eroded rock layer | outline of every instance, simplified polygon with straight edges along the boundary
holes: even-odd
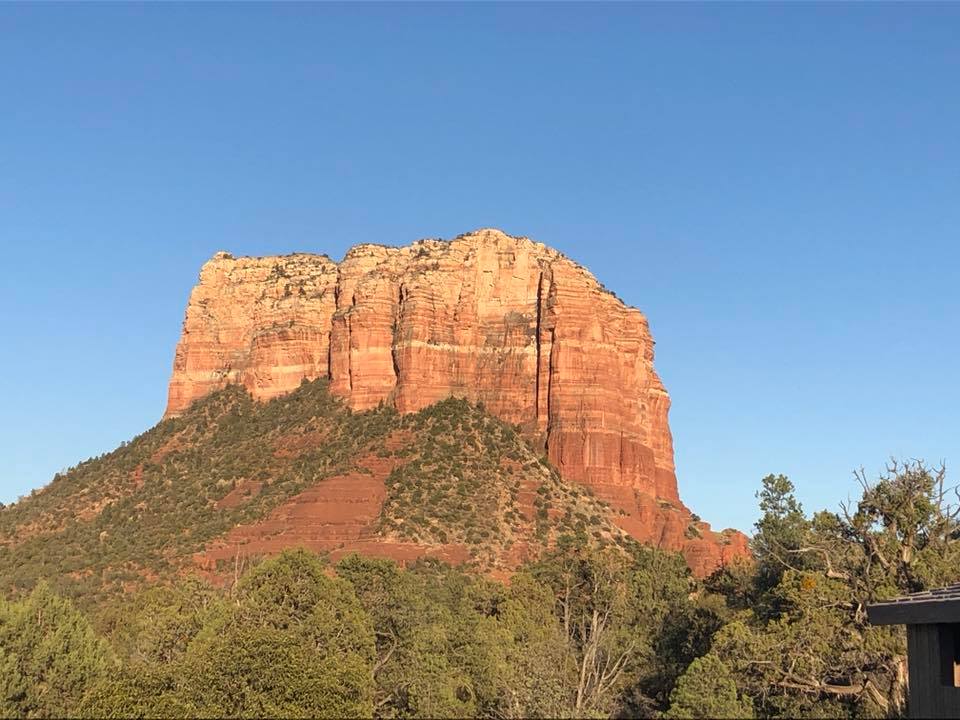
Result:
[[[685,552],[699,570],[711,569],[724,555],[745,553],[745,539],[728,533],[721,539],[704,527],[703,539],[689,537],[689,513],[678,498],[668,419],[669,397],[653,367],[653,343],[645,316],[604,289],[586,269],[545,245],[492,230],[481,230],[449,241],[423,240],[401,248],[366,245],[354,246],[339,264],[322,255],[298,254],[280,257],[236,258],[220,252],[204,266],[188,303],[182,337],[177,347],[166,416],[179,414],[194,400],[229,383],[240,383],[259,399],[268,399],[296,388],[304,378],[329,377],[331,391],[359,410],[387,402],[406,414],[453,395],[481,402],[494,414],[521,427],[541,444],[564,478],[580,482],[625,512],[623,527],[638,538]]]

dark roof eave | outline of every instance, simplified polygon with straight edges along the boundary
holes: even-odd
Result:
[[[866,607],[868,618],[871,624],[878,625],[908,624],[960,623],[960,599],[943,600],[938,598],[928,600],[909,600],[886,602],[871,604]]]

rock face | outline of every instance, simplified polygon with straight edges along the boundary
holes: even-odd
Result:
[[[294,390],[303,379],[329,378],[331,391],[359,411],[387,402],[406,414],[453,395],[468,397],[536,439],[565,478],[583,483],[621,511],[622,527],[639,539],[685,552],[695,570],[706,573],[723,560],[746,553],[746,539],[738,533],[717,534],[696,525],[678,497],[668,419],[669,397],[653,367],[653,343],[645,316],[606,291],[587,270],[545,245],[494,230],[480,230],[449,241],[423,240],[401,248],[366,245],[354,246],[339,264],[322,255],[298,254],[280,257],[236,258],[220,252],[204,266],[189,301],[182,336],[176,351],[166,416],[177,415],[196,399],[229,383],[240,383],[261,400]]]

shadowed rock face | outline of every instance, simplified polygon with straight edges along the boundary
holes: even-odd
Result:
[[[280,257],[234,258],[222,252],[205,264],[191,296],[175,358],[166,416],[180,414],[192,401],[229,383],[240,383],[259,399],[268,399],[295,389],[303,379],[329,378],[331,391],[359,411],[387,402],[406,414],[455,394],[483,403],[490,412],[520,427],[544,446],[549,458],[566,479],[578,481],[622,511],[622,527],[639,539],[673,549],[684,549],[695,570],[706,573],[721,560],[746,553],[746,539],[738,533],[718,536],[705,526],[691,534],[689,513],[678,498],[668,420],[669,397],[653,367],[653,343],[645,316],[606,291],[587,270],[545,245],[494,230],[482,230],[448,241],[424,240],[399,249],[365,244],[352,248],[338,265],[325,256],[298,254]]]

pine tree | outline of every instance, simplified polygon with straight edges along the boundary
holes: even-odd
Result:
[[[720,719],[753,718],[753,708],[750,699],[739,696],[733,674],[726,664],[713,654],[708,654],[693,661],[686,671],[680,678],[676,687],[671,694],[671,707],[664,716],[671,719],[690,718],[713,718]]]
[[[40,583],[26,599],[15,602],[0,601],[0,715],[26,717],[63,717],[75,715],[85,693],[104,677],[115,665],[108,647],[94,632],[87,620],[70,602],[59,597],[44,583]]]

